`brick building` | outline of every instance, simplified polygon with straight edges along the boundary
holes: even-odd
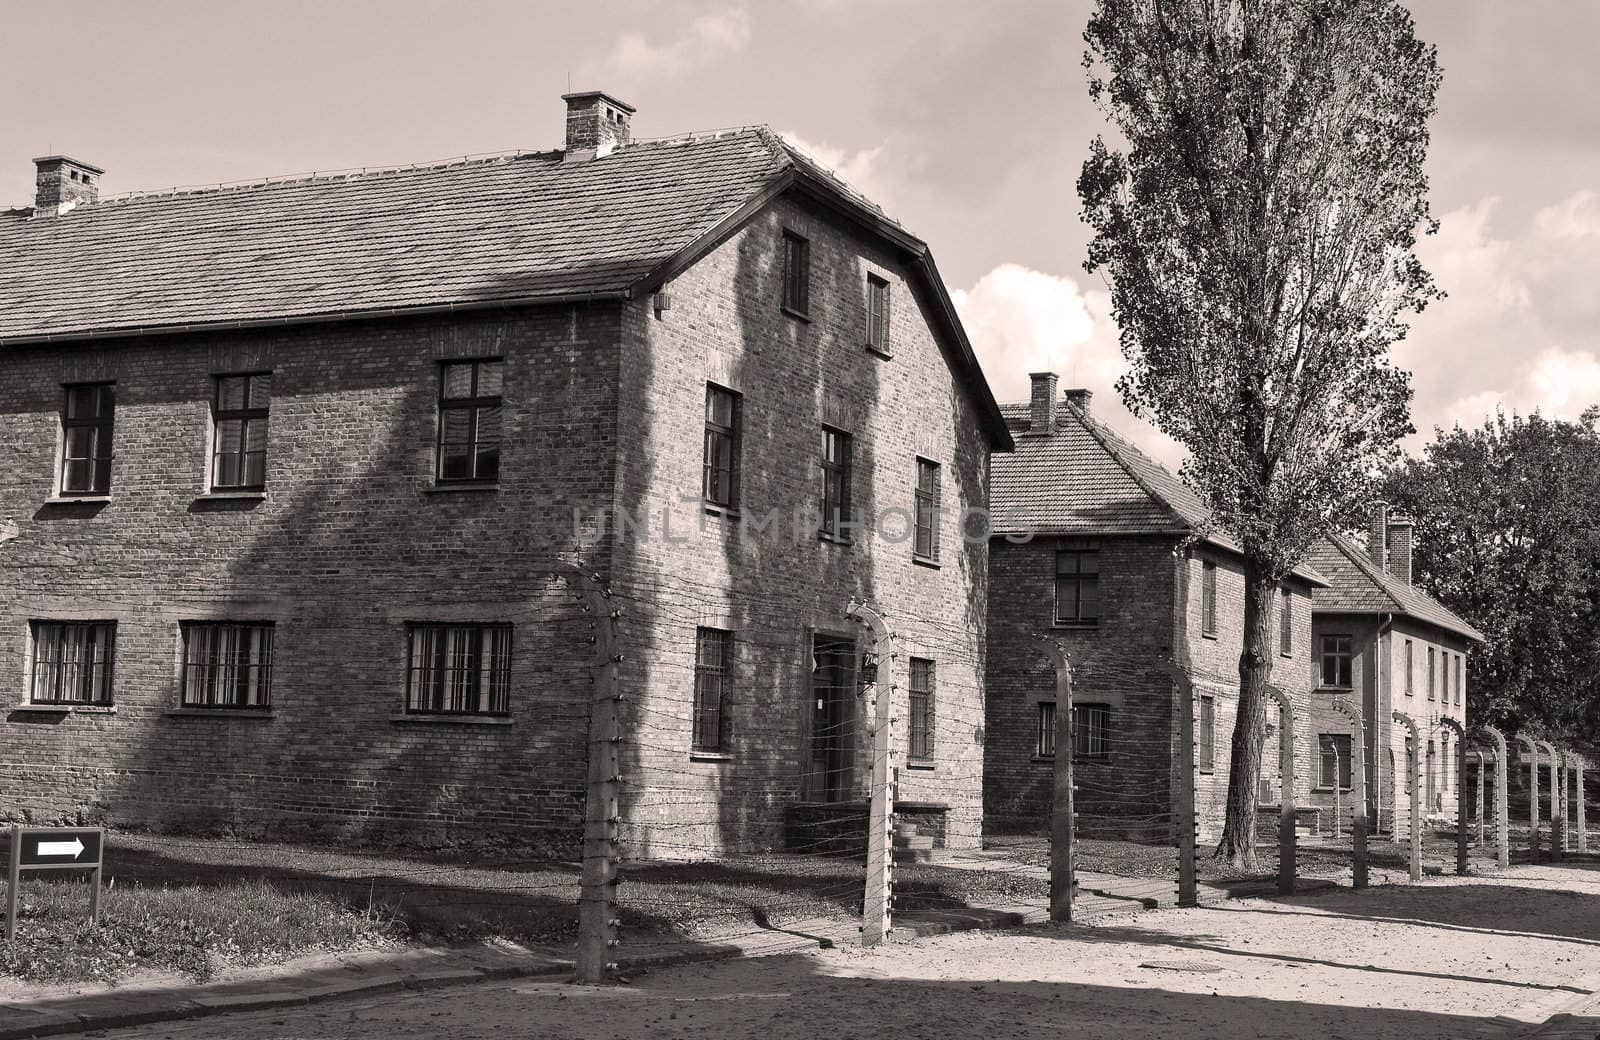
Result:
[[[1423,768],[1423,817],[1455,820],[1458,785],[1455,732],[1440,720],[1447,718],[1466,728],[1466,656],[1484,637],[1476,629],[1410,583],[1414,532],[1412,523],[1378,503],[1371,507],[1366,549],[1337,534],[1314,545],[1308,561],[1330,580],[1313,594],[1313,638],[1316,672],[1312,719],[1318,747],[1312,803],[1331,810],[1338,796],[1341,819],[1348,820],[1353,734],[1349,718],[1331,708],[1335,699],[1347,699],[1360,708],[1363,718],[1368,818],[1387,831],[1396,819],[1404,835],[1411,814],[1406,770],[1415,753],[1407,727],[1392,719],[1397,710],[1416,720]]]
[[[1242,642],[1243,562],[1236,545],[1220,534],[1203,532],[1208,510],[1186,485],[1093,417],[1089,392],[1071,389],[1058,396],[1055,374],[1034,374],[1030,403],[1001,406],[1016,437],[1016,452],[992,460],[993,533],[991,540],[985,810],[990,829],[1035,830],[1047,821],[1051,798],[1055,680],[1037,640],[1053,637],[1067,649],[1073,662],[1079,820],[1083,833],[1170,840],[1181,759],[1177,754],[1180,669],[1192,681],[1198,754],[1197,813],[1203,837],[1219,836],[1224,813]],[[1324,581],[1311,567],[1301,567],[1286,581],[1275,607],[1273,681],[1296,707],[1297,763],[1309,764],[1311,596]],[[1270,741],[1263,759],[1268,780],[1277,777],[1276,744]],[[1301,798],[1309,790],[1309,769],[1297,767]]]
[[[63,156],[39,159],[36,205],[0,213],[0,659],[3,804],[11,818],[385,840],[571,838],[581,817],[593,626],[557,565],[576,562],[610,586],[622,610],[624,842],[637,855],[692,856],[777,842],[786,806],[858,798],[866,759],[856,707],[861,630],[844,615],[852,598],[878,605],[894,625],[906,764],[900,797],[923,805],[952,845],[977,840],[987,546],[958,529],[961,509],[985,507],[987,458],[1011,440],[924,243],[763,128],[636,142],[630,107],[602,93],[567,95],[566,147],[552,152],[100,200],[101,169]],[[850,520],[899,510],[906,528]]]

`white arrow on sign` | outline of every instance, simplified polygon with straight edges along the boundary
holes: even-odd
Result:
[[[75,837],[70,841],[40,841],[37,847],[39,856],[68,856],[74,859],[78,858],[86,848],[79,837]]]

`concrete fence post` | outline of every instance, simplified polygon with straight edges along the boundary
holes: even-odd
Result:
[[[1278,891],[1290,895],[1295,891],[1296,871],[1296,840],[1294,728],[1293,705],[1287,696],[1277,687],[1269,683],[1264,687],[1267,694],[1277,703],[1280,713],[1280,771],[1281,791],[1280,798]]]
[[[1075,878],[1074,861],[1075,819],[1073,759],[1073,674],[1069,655],[1055,640],[1041,639],[1042,646],[1056,673],[1056,703],[1053,740],[1054,761],[1050,861],[1050,920],[1071,923]]]
[[[895,655],[892,638],[882,617],[867,604],[852,599],[846,610],[846,616],[862,625],[869,635],[871,659],[876,663],[870,681],[872,710],[872,753],[868,831],[867,866],[863,907],[862,941],[864,946],[871,947],[886,941],[891,935],[893,845],[892,841],[894,785],[892,719]]]
[[[1518,732],[1514,737],[1527,754],[1529,763],[1529,790],[1530,850],[1536,860],[1540,842],[1539,825],[1538,767],[1538,750],[1533,739]]]
[[[1476,838],[1477,843],[1482,846],[1485,840],[1484,812],[1485,808],[1485,779],[1486,759],[1482,749],[1475,749],[1477,764],[1475,814]]]
[[[1549,766],[1549,783],[1551,855],[1552,860],[1557,861],[1561,860],[1563,851],[1564,809],[1562,803],[1561,780],[1556,750],[1549,741],[1536,741],[1534,745],[1545,753]]]
[[[1335,699],[1331,705],[1350,721],[1352,733],[1352,759],[1350,767],[1352,782],[1351,801],[1352,823],[1352,882],[1355,889],[1368,887],[1367,820],[1366,815],[1364,720],[1361,711],[1347,700]],[[1335,788],[1339,787],[1336,776]]]
[[[1198,906],[1197,848],[1198,840],[1198,825],[1196,805],[1196,773],[1198,766],[1195,713],[1196,709],[1192,679],[1182,668],[1174,668],[1179,728],[1177,738],[1180,770],[1176,823],[1179,852],[1177,902],[1180,907]]]
[[[1586,763],[1584,755],[1574,753],[1573,759],[1575,798],[1577,845],[1576,851],[1580,854],[1588,854],[1588,845],[1586,819],[1586,790],[1584,778]]]
[[[1496,830],[1497,864],[1502,870],[1509,867],[1508,783],[1510,772],[1507,742],[1502,732],[1494,726],[1480,726],[1480,732],[1488,736],[1495,746],[1495,762],[1496,766],[1494,811]]]
[[[1423,764],[1423,756],[1420,744],[1418,725],[1410,715],[1399,711],[1392,711],[1393,721],[1407,726],[1411,739],[1412,756],[1407,779],[1409,799],[1410,835],[1409,875],[1412,881],[1419,881],[1422,876],[1421,846],[1422,830],[1421,779]]]
[[[1467,758],[1467,736],[1464,726],[1453,717],[1441,717],[1441,723],[1455,735],[1457,765],[1456,770],[1457,810],[1456,872],[1459,876],[1469,874],[1469,841],[1467,817],[1469,802],[1467,789],[1464,781]],[[1442,762],[1442,768],[1448,770],[1448,765]]]

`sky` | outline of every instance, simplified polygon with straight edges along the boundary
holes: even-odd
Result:
[[[106,194],[561,145],[564,91],[602,88],[635,105],[637,137],[763,123],[783,132],[929,242],[998,398],[1025,399],[1029,371],[1057,370],[1065,385],[1093,389],[1095,410],[1168,464],[1182,453],[1121,410],[1113,385],[1123,366],[1104,282],[1082,269],[1087,240],[1074,185],[1089,143],[1105,124],[1088,99],[1081,59],[1089,0],[600,0],[562,4],[512,0],[273,0],[78,0],[69,7],[0,0],[0,206],[32,201],[32,157],[61,152],[103,167]],[[1417,451],[1437,426],[1474,425],[1496,408],[1573,418],[1600,397],[1600,105],[1600,66],[1591,55],[1600,33],[1600,2],[1580,0],[1412,0],[1421,38],[1438,45],[1444,76],[1429,165],[1438,231],[1419,250],[1448,296],[1417,317],[1393,356],[1413,377]]]

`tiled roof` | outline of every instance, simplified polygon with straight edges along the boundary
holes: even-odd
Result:
[[[1485,639],[1482,633],[1434,599],[1400,578],[1380,570],[1363,549],[1342,536],[1333,535],[1314,544],[1310,553],[1310,562],[1330,580],[1330,586],[1313,590],[1314,610],[1335,613],[1389,613],[1405,615],[1479,642]]]
[[[1069,399],[1059,407],[1055,430],[1048,436],[1018,436],[1016,449],[1010,456],[995,456],[991,463],[991,504],[993,529],[997,535],[1030,531],[1036,534],[1201,533],[1205,541],[1236,553],[1239,546],[1219,530],[1207,529],[1210,512],[1201,498],[1179,478]],[[1029,404],[1001,404],[1002,413],[1018,429],[1028,428]],[[1312,566],[1302,564],[1293,573],[1315,584],[1325,580]]]

